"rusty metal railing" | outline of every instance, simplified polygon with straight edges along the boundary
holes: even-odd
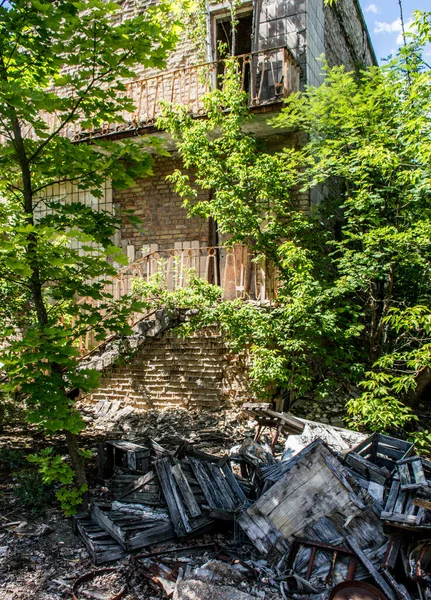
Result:
[[[77,140],[93,137],[102,137],[130,130],[134,130],[153,125],[161,114],[163,102],[185,105],[191,114],[196,117],[205,115],[203,98],[210,90],[221,85],[225,61],[219,60],[213,62],[183,67],[126,83],[124,92],[133,102],[136,109],[132,112],[122,112],[122,122],[101,124],[97,129],[83,130],[78,122],[68,124],[63,128],[62,135]],[[241,83],[241,90],[248,93],[248,106],[255,107],[277,102],[299,89],[299,69],[292,53],[285,46],[233,57]],[[60,117],[53,115],[47,115],[50,129],[54,130],[60,123]]]

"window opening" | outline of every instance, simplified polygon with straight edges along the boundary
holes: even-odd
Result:
[[[249,55],[252,50],[253,13],[247,13],[238,15],[235,30],[235,34],[233,37],[233,31],[231,17],[226,15],[216,20],[215,27],[215,55],[217,60],[227,56],[238,56]],[[241,75],[243,89],[248,92],[250,85],[250,62],[241,57],[238,61],[238,65]],[[223,63],[219,63],[217,67],[217,88],[221,85],[224,67]]]

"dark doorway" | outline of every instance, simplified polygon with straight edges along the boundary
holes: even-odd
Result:
[[[216,53],[217,61],[228,56],[237,56],[250,55],[252,48],[252,27],[253,15],[250,13],[243,16],[238,15],[235,33],[235,41],[232,37],[232,25],[230,17],[225,17],[217,19],[215,33]],[[238,61],[238,68],[241,73],[241,81],[243,90],[249,92],[250,82],[250,59],[239,58]],[[223,61],[217,65],[217,87],[221,87],[223,78],[224,68]]]
[[[229,55],[233,55],[237,56],[251,53],[252,31],[252,13],[243,16],[239,15],[237,18],[238,21],[236,26],[235,45],[233,49],[232,26],[230,17],[219,18],[216,23],[216,55],[218,59],[221,58],[219,50],[221,44],[225,49],[224,56]]]

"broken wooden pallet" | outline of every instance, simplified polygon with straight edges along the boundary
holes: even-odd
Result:
[[[109,562],[121,559],[126,555],[125,549],[102,528],[98,524],[91,520],[88,515],[78,515],[73,518],[73,527],[75,532],[82,540],[90,556],[92,563],[97,566]]]
[[[167,515],[164,519],[159,513],[151,517],[143,517],[136,514],[118,510],[112,510],[110,506],[93,506],[91,513],[91,519],[112,536],[125,550],[130,551],[157,543],[161,543],[176,537],[171,523]]]
[[[399,477],[394,475],[384,509],[381,514],[381,519],[390,522],[418,526],[424,522],[426,515],[426,509],[415,504],[412,491],[402,489],[401,483]]]
[[[162,492],[176,533],[178,537],[184,537],[192,533],[196,534],[200,530],[206,529],[214,523],[207,515],[203,515],[200,507],[197,501],[185,472],[180,461],[174,461],[172,457],[163,457],[156,461],[154,465],[159,479]]]
[[[427,481],[425,475],[422,460],[419,456],[413,456],[397,461],[397,467],[401,490],[408,490],[417,489],[427,485]]]

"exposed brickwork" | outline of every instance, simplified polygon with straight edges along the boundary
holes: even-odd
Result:
[[[122,246],[134,245],[137,259],[143,246],[157,243],[163,249],[173,248],[175,242],[179,242],[199,240],[203,246],[209,243],[209,228],[208,221],[200,218],[188,218],[186,209],[182,206],[183,202],[179,195],[175,193],[173,184],[166,181],[166,177],[177,168],[182,168],[181,161],[177,155],[167,157],[156,157],[154,165],[154,173],[151,177],[137,180],[134,186],[125,190],[114,191],[113,199],[116,210],[132,210],[134,215],[142,219],[144,225],[139,230],[123,217],[120,242]],[[199,194],[199,200],[205,200],[208,196],[202,190]]]
[[[169,332],[146,342],[133,358],[112,367],[104,373],[100,387],[91,397],[91,401],[106,400],[120,400],[141,409],[152,408],[159,408],[176,405],[216,409],[234,402],[242,403],[247,398],[244,369],[239,357],[231,357],[226,350],[221,336],[213,330],[208,330],[194,337],[185,339],[177,337],[173,332]]]

